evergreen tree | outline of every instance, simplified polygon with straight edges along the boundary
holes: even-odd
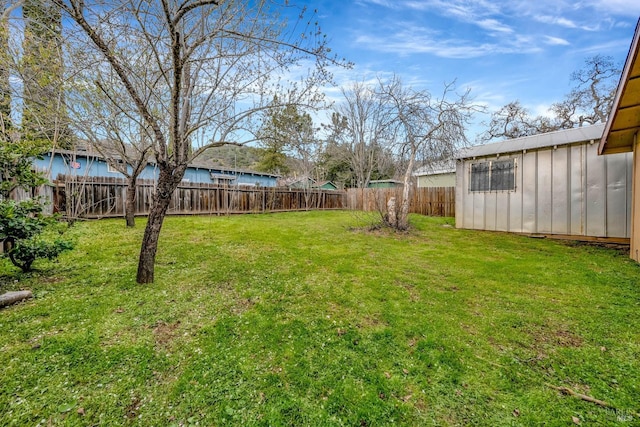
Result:
[[[9,48],[8,44],[9,40],[9,28],[8,17],[3,16],[0,20],[0,138],[3,141],[9,140],[9,130],[11,127],[11,121],[10,117],[11,113],[10,74]],[[0,16],[6,9],[6,0],[0,0]]]
[[[47,140],[51,145],[69,148],[70,140],[67,115],[63,106],[63,75],[61,10],[52,0],[25,0],[22,9],[23,17],[25,22],[24,33],[22,67],[22,76],[24,83],[24,105],[22,123],[24,137],[33,140]]]

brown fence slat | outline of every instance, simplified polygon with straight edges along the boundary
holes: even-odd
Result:
[[[422,187],[412,189],[410,197],[410,212],[431,216],[436,216],[455,217],[455,187],[440,187],[428,188]],[[400,201],[402,194],[402,188],[354,188],[346,190],[347,208],[351,210],[370,211],[374,211],[384,212],[386,209],[386,203],[391,197],[395,197]]]

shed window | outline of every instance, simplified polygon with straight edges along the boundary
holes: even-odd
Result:
[[[471,164],[471,174],[470,191],[510,191],[515,190],[515,159],[509,159],[507,160],[493,161]]]

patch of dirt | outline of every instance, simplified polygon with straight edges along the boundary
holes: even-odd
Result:
[[[562,347],[581,347],[583,344],[583,339],[580,337],[567,330],[559,330],[555,332],[555,336],[557,344]]]
[[[161,347],[165,347],[172,341],[176,334],[176,329],[180,326],[180,321],[170,324],[162,321],[158,321],[153,328],[153,332],[156,344]]]
[[[253,301],[249,298],[239,298],[236,302],[231,308],[231,312],[235,315],[240,315],[248,311],[255,306],[255,302]]]
[[[59,283],[64,281],[65,279],[64,277],[52,276],[48,277],[43,277],[39,279],[39,282],[49,284],[54,284]]]
[[[630,250],[630,246],[627,244],[614,243],[604,242],[599,242],[577,241],[566,241],[566,245],[574,247],[587,246],[603,248],[616,250],[620,255],[629,256]]]
[[[383,320],[376,317],[370,316],[362,316],[356,325],[357,329],[368,328],[375,328],[381,326],[388,326],[388,323]]]
[[[583,346],[583,339],[579,336],[575,334],[565,327],[556,328],[544,326],[529,330],[529,335],[535,340],[535,347],[551,346],[555,346],[569,348],[571,347],[576,348]]]
[[[415,287],[413,284],[405,283],[398,283],[398,285],[402,287],[408,292],[409,296],[409,300],[412,302],[416,302],[420,301],[420,296]]]
[[[130,420],[135,419],[138,415],[140,407],[141,402],[139,398],[137,396],[133,396],[131,402],[127,407],[125,411],[125,417]]]

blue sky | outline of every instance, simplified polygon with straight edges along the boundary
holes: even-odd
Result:
[[[335,77],[340,85],[355,80],[372,80],[378,75],[399,74],[406,84],[436,92],[440,91],[444,82],[456,81],[459,88],[470,88],[476,102],[494,110],[513,100],[518,100],[534,114],[543,114],[550,104],[561,99],[571,88],[570,73],[582,67],[586,58],[598,54],[611,56],[623,66],[640,12],[640,0],[508,0],[330,0],[300,1],[312,9],[317,9],[321,27],[331,40],[331,46],[335,53],[355,63],[352,70],[336,70]],[[337,90],[329,90],[328,96],[338,96]]]

